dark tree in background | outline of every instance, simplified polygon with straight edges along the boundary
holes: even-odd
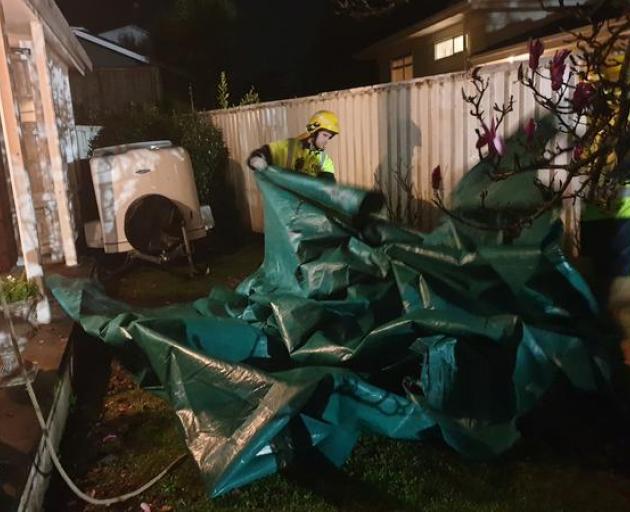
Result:
[[[332,0],[335,5],[337,12],[351,16],[355,18],[361,18],[373,16],[379,16],[389,12],[403,4],[408,3],[409,0]]]

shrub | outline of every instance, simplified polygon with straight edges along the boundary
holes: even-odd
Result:
[[[28,280],[24,274],[17,277],[12,275],[0,277],[0,294],[4,295],[8,304],[24,301],[31,298],[37,298],[39,295],[39,289],[36,283]]]
[[[229,98],[230,96],[229,91],[229,87],[227,79],[227,75],[225,71],[221,71],[219,82],[217,86],[217,103],[220,109],[226,109],[230,107],[229,102]]]
[[[208,118],[196,113],[186,113],[164,112],[154,107],[131,107],[127,112],[108,115],[102,121],[103,128],[92,142],[92,148],[136,142],[167,139],[187,150],[191,157],[200,203],[213,205],[213,197],[217,192],[216,188],[223,182],[222,175],[227,171],[228,151],[224,143],[221,131],[212,124]]]

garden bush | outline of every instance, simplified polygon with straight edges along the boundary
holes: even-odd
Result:
[[[233,229],[233,219],[238,218],[232,210],[234,206],[225,200],[226,175],[228,168],[228,151],[223,139],[221,130],[215,127],[207,116],[197,113],[188,113],[166,112],[154,107],[132,107],[125,112],[107,115],[101,118],[102,129],[92,142],[92,149],[102,147],[136,142],[156,140],[169,140],[187,150],[192,162],[200,203],[211,205],[219,230],[228,226]]]

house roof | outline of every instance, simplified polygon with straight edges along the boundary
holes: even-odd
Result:
[[[456,3],[419,22],[375,43],[359,52],[356,56],[361,59],[370,59],[377,55],[379,51],[388,46],[402,41],[427,35],[436,32],[464,20],[464,13],[469,9],[469,2],[465,0]]]
[[[462,21],[468,12],[472,10],[503,10],[507,9],[524,10],[541,8],[540,0],[502,0],[462,0],[413,25],[375,43],[359,52],[356,57],[362,59],[370,59],[378,57],[379,52],[391,45],[397,44],[415,38],[437,32]],[[564,7],[594,3],[594,0],[563,0]],[[558,11],[553,17],[558,20],[564,16]],[[516,39],[513,43],[519,43]],[[501,42],[501,46],[506,45]]]
[[[17,18],[13,21],[18,24],[27,24],[34,19],[40,21],[43,25],[45,37],[65,60],[83,74],[88,70],[92,70],[92,64],[86,52],[74,35],[72,30],[54,1],[47,0],[22,0],[20,4],[27,9],[21,8],[5,13],[7,17],[12,13]]]
[[[73,29],[74,33],[78,38],[95,44],[119,54],[145,64],[151,63],[147,57],[127,49],[105,38],[91,34],[82,28],[74,27]]]
[[[486,51],[477,55],[471,56],[469,63],[471,67],[508,62],[527,60],[529,56],[528,43],[529,39],[516,42],[513,44]],[[539,39],[543,44],[545,49],[543,55],[549,57],[556,51],[564,48],[571,49],[575,49],[577,45],[576,39],[564,31],[558,32],[557,30],[552,33],[541,35],[532,34],[533,37]],[[592,32],[592,26],[585,25],[572,29],[573,33],[589,37]],[[598,38],[603,42],[609,34],[608,30],[616,24],[617,20],[611,18],[611,25],[600,32]],[[623,35],[627,35],[624,31]]]

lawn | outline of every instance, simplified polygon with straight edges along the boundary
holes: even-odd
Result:
[[[460,511],[568,511],[630,511],[630,432],[602,397],[579,395],[561,384],[520,424],[525,437],[510,452],[496,460],[483,462],[466,461],[438,438],[422,443],[407,443],[365,435],[347,463],[339,470],[317,460],[300,461],[283,472],[211,501],[205,493],[199,471],[190,456],[141,498],[109,509],[138,511],[143,501],[154,511],[183,511],[188,512],[276,510],[291,511]],[[125,493],[143,484],[186,449],[177,421],[168,404],[137,387],[106,347],[91,339],[78,339],[77,344],[77,395],[62,447],[63,460],[81,488],[101,498]],[[184,275],[142,266],[108,285],[108,293],[136,304],[149,305],[186,300],[205,295],[212,284],[221,283],[233,286],[258,266],[262,257],[261,241],[254,238],[232,253],[217,251],[211,258],[211,273],[189,281]],[[46,511],[74,512],[96,510],[73,497],[56,479],[47,497]]]

